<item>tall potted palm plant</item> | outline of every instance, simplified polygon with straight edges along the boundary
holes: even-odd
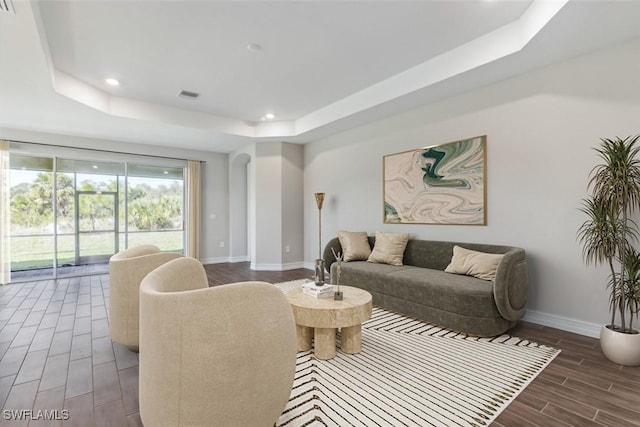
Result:
[[[607,139],[602,139],[600,148],[595,149],[603,162],[592,169],[588,183],[592,195],[583,201],[582,211],[589,217],[578,229],[578,236],[583,248],[583,257],[587,265],[592,264],[606,264],[610,271],[608,285],[610,296],[611,323],[601,329],[600,342],[603,353],[611,361],[629,366],[640,366],[640,332],[634,328],[633,320],[637,317],[640,310],[640,255],[632,244],[638,240],[639,231],[637,224],[631,216],[640,208],[640,147],[636,145],[640,139],[640,135],[634,137]]]

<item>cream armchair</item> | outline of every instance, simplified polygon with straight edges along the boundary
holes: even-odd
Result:
[[[140,416],[145,426],[253,426],[273,426],[289,399],[294,377],[296,361],[296,336],[294,318],[289,304],[283,293],[273,285],[262,282],[245,282],[209,288],[205,271],[197,260],[185,257],[171,261],[159,267],[143,279],[140,291],[140,315],[139,400]]]
[[[141,245],[121,251],[110,258],[109,263],[110,302],[109,309],[109,332],[112,340],[130,347],[134,351],[138,351],[139,341],[139,287],[142,280],[147,274],[159,266],[182,255],[174,253],[164,253],[155,245]]]

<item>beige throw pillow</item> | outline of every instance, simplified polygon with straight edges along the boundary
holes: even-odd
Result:
[[[369,262],[377,263],[381,263],[393,265],[403,265],[403,257],[405,249],[409,239],[409,233],[400,233],[376,232],[376,237],[374,247],[368,259]]]
[[[450,264],[446,267],[445,272],[474,276],[475,277],[486,280],[491,280],[495,279],[497,268],[504,255],[498,254],[493,254],[475,251],[464,248],[458,246],[454,246],[453,251],[453,256]]]
[[[342,249],[343,257],[343,261],[348,262],[358,260],[367,260],[371,252],[366,232],[356,232],[340,231],[337,233]]]

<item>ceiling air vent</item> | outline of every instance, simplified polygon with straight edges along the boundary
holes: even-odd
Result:
[[[11,0],[0,0],[0,11],[5,12],[15,13]]]
[[[198,98],[200,94],[198,93],[193,92],[184,90],[181,90],[178,94],[178,96],[183,98],[188,99],[194,100]],[[4,1],[5,0],[0,0],[0,1]]]

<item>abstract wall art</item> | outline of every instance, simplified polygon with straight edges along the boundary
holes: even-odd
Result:
[[[383,156],[383,183],[384,223],[415,224],[437,224],[486,225],[486,135]]]

